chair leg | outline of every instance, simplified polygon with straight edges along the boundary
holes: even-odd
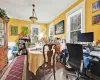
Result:
[[[55,72],[55,68],[53,66],[53,68],[54,80],[56,80]]]
[[[79,78],[76,78],[76,80],[79,80]]]
[[[43,68],[44,80],[45,80],[45,73],[44,68],[45,70],[45,65],[43,63]]]

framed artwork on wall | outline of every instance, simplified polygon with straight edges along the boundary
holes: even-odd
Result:
[[[18,35],[18,27],[16,26],[12,26],[11,24],[11,35],[14,36]]]
[[[64,20],[62,20],[62,21],[56,24],[55,27],[55,32],[56,36],[58,34],[63,34],[64,32]]]
[[[22,32],[24,36],[27,36],[28,34],[28,27],[26,27],[22,26],[21,32]]]
[[[92,24],[100,24],[100,14],[93,16],[92,19]]]
[[[100,10],[100,0],[96,1],[96,2],[92,4],[92,12],[94,12]]]

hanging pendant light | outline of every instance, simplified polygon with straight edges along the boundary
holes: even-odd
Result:
[[[28,18],[33,22],[34,22],[38,20],[37,16],[36,15],[35,8],[34,10],[35,5],[33,3],[32,7],[33,6],[32,16]]]

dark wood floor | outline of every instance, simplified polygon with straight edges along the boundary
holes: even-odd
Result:
[[[50,75],[54,74],[53,73],[53,69],[50,71],[47,70],[47,72],[46,70],[44,74],[43,69],[40,68],[42,67],[39,67],[36,73],[36,80],[41,80],[45,77],[43,76],[51,78],[50,77]],[[57,62],[56,65],[56,71],[62,68],[64,68],[64,66],[59,62]],[[46,79],[45,78],[45,80],[46,80]]]

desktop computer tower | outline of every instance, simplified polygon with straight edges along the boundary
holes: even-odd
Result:
[[[91,73],[99,77],[100,77],[100,60],[97,62],[93,62],[91,66]]]

